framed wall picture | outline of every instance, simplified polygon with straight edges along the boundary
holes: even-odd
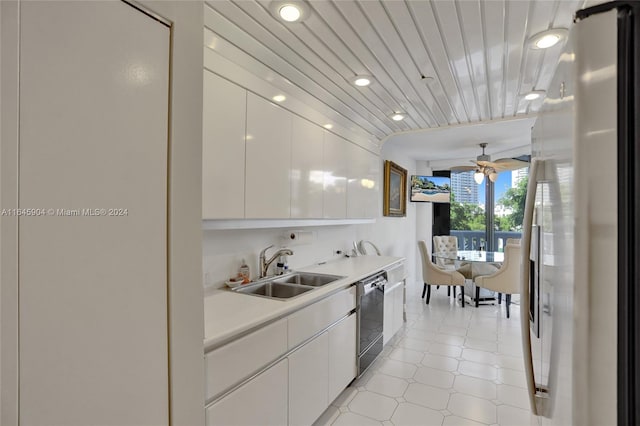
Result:
[[[386,160],[384,164],[383,216],[402,217],[406,215],[406,193],[407,170],[401,167],[392,161]]]

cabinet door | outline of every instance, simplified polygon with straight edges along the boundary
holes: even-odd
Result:
[[[381,177],[381,160],[379,156],[371,152],[365,151],[365,155],[367,158],[367,167],[368,167],[366,175],[367,183],[365,189],[367,194],[365,198],[365,216],[371,218],[375,218],[379,216],[381,210],[380,205],[381,195],[380,197]]]
[[[393,306],[392,334],[395,335],[402,327],[404,320],[403,318],[404,314],[404,281],[401,285],[397,286],[394,291],[392,300]]]
[[[206,409],[206,426],[219,425],[223,426],[240,425],[268,425],[281,426],[287,424],[287,405],[288,401],[287,392],[288,370],[288,360],[284,359],[255,378],[229,394]]]
[[[366,187],[371,185],[367,175],[368,171],[368,157],[365,150],[355,144],[347,143],[348,168],[347,191],[347,218],[361,218],[366,217],[367,208],[366,203],[368,195]]]
[[[322,218],[323,212],[323,188],[324,184],[323,161],[323,129],[312,123],[294,115],[292,129],[291,181],[291,218]]]
[[[249,92],[247,98],[246,166],[245,199],[245,217],[254,219],[261,218],[290,218],[290,183],[289,178],[290,170],[292,117],[291,113]]]
[[[393,296],[395,290],[392,289],[385,292],[384,302],[383,321],[383,344],[386,345],[393,335],[393,329],[394,307]]]
[[[20,207],[70,210],[47,216],[23,216],[19,218],[19,383],[19,418],[22,425],[114,425],[169,424],[167,297],[167,206],[169,110],[170,28],[124,2],[25,2],[20,4],[20,124],[19,189]],[[83,214],[83,209],[118,209],[121,216]]]
[[[324,131],[324,153],[323,157],[324,183],[323,214],[324,218],[346,218],[347,160],[346,150],[348,142],[332,133]]]
[[[356,334],[357,326],[356,313],[349,316],[328,331],[329,337],[329,373],[328,400],[330,404],[347,386],[357,376],[357,349],[356,342],[357,338]]]
[[[246,98],[246,90],[204,69],[203,92],[203,152],[202,156],[203,168],[202,199],[203,219],[244,218],[245,164]]]
[[[329,368],[328,357],[329,338],[327,331],[289,355],[289,426],[311,425],[328,406],[329,402],[327,398]]]

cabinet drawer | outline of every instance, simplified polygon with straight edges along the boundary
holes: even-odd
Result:
[[[232,392],[228,395],[206,408],[206,426],[251,426],[258,425],[265,426],[269,425],[282,426],[287,424],[288,366],[288,360],[284,359],[255,378]]]
[[[206,391],[206,400],[211,399],[283,354],[287,351],[287,319],[282,319],[250,334],[212,351],[205,355]]]
[[[387,269],[387,279],[388,283],[392,285],[405,279],[406,275],[405,265],[403,261],[392,266],[391,268]]]
[[[288,343],[290,349],[319,332],[348,313],[356,307],[356,287],[353,286],[340,292],[299,311],[293,314],[288,317]]]

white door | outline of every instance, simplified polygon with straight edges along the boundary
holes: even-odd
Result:
[[[123,2],[21,2],[19,208],[44,209],[44,216],[22,216],[19,220],[19,372],[20,422],[29,425],[57,424],[168,425],[167,259],[167,183],[169,56],[170,28]]]

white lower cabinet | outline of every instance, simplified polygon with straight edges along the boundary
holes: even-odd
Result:
[[[346,387],[356,376],[357,372],[357,318],[355,312],[348,317],[344,319],[333,327],[328,332],[328,339],[329,347],[328,351],[329,363],[328,386],[328,403],[332,402]]]
[[[397,332],[401,328],[403,323],[404,299],[404,281],[394,285],[385,292],[384,307],[383,332],[383,343],[386,344]]]
[[[205,354],[207,381],[206,394],[211,403],[206,409],[206,425],[289,425],[294,426],[311,425],[356,376],[357,324],[355,309],[356,288],[352,286],[299,310],[284,318]],[[259,373],[229,393],[223,394],[257,372]],[[261,373],[259,367],[268,365],[278,359],[283,359]],[[216,395],[223,395],[219,400]]]
[[[281,426],[287,424],[288,382],[288,359],[283,359],[275,365],[213,404],[206,409],[206,426],[219,425],[223,426],[240,425],[268,425]]]
[[[298,349],[289,356],[289,425],[294,426],[310,425],[319,417],[329,404],[327,392],[329,377],[329,333],[325,332]]]

